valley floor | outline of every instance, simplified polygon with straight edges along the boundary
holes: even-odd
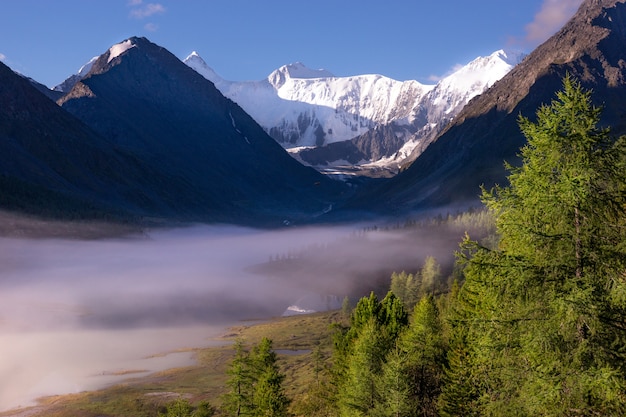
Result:
[[[330,337],[330,324],[343,320],[341,314],[336,311],[308,315],[283,317],[264,322],[244,322],[240,325],[229,329],[218,340],[224,342],[209,348],[196,349],[196,365],[172,369],[137,378],[130,378],[121,383],[96,391],[41,398],[36,406],[16,409],[0,413],[0,417],[91,417],[96,415],[119,416],[131,414],[141,416],[155,416],[170,400],[181,397],[188,399],[194,403],[207,399],[213,406],[220,405],[220,396],[225,393],[228,366],[234,354],[231,344],[235,339],[242,339],[246,345],[257,344],[264,336],[272,339],[275,350],[278,354],[280,366],[286,375],[285,387],[290,398],[298,397],[313,377],[313,367],[312,350],[319,344],[325,345]]]

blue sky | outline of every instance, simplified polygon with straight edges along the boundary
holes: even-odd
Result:
[[[112,45],[132,36],[144,36],[183,59],[195,49],[222,78],[233,81],[260,80],[282,65],[298,61],[311,68],[324,68],[338,76],[378,73],[399,80],[414,79],[427,84],[448,73],[456,66],[501,49],[509,48],[528,52],[557,31],[576,10],[583,0],[475,0],[318,0],[312,1],[262,0],[1,0],[0,5],[0,59],[13,69],[49,86],[54,86],[79,69],[89,59],[104,52]]]

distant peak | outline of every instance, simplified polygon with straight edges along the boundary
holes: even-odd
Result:
[[[502,67],[504,65],[509,67],[513,67],[520,63],[526,55],[524,53],[500,49],[487,56],[481,56],[476,58],[453,73],[452,75],[459,73],[465,73],[475,71],[484,71],[490,68]]]
[[[324,69],[313,69],[309,68],[301,62],[296,62],[291,64],[285,65],[279,68],[279,71],[283,72],[291,78],[311,79],[318,78],[324,78],[333,77],[334,75],[328,71]]]
[[[269,82],[276,87],[280,87],[285,83],[287,79],[308,79],[327,78],[334,77],[334,75],[325,69],[311,69],[300,62],[297,62],[286,65],[284,65],[271,73],[268,77]]]
[[[500,49],[501,50],[496,51],[490,55],[490,58],[494,58],[499,59],[510,65],[514,66],[521,62],[526,55],[526,53],[520,51]]]
[[[186,65],[193,69],[205,78],[215,83],[219,83],[222,79],[204,60],[196,51],[194,51],[186,57],[183,61]]]
[[[197,51],[193,51],[182,61],[185,62],[183,63],[194,62],[200,63],[206,65],[206,63],[202,57],[201,57]]]

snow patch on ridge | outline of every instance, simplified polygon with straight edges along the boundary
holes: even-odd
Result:
[[[86,76],[93,66],[93,65],[97,60],[100,56],[96,56],[92,58],[85,64],[79,69],[77,75],[82,78]]]
[[[109,50],[109,55],[107,63],[109,63],[115,58],[119,56],[125,52],[129,49],[136,46],[135,43],[134,45],[130,39],[125,41],[118,44],[112,46]]]

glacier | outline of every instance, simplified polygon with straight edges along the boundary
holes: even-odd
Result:
[[[396,125],[396,135],[402,139],[404,144],[397,149],[394,155],[361,160],[359,164],[377,166],[398,166],[408,157],[415,154],[415,148],[427,146],[425,138],[431,138],[439,131],[474,97],[480,94],[509,72],[525,55],[519,52],[499,50],[488,56],[479,57],[458,69],[435,84],[422,84],[415,80],[399,81],[377,74],[369,74],[344,77],[337,77],[327,70],[313,70],[298,62],[283,66],[273,71],[265,80],[236,82],[223,79],[195,51],[182,61],[217,86],[223,94],[237,103],[257,121],[266,131],[296,158],[303,151],[357,138],[377,127],[392,124]],[[344,157],[325,165],[336,166],[346,162]],[[309,162],[303,158],[299,158],[304,164]]]

